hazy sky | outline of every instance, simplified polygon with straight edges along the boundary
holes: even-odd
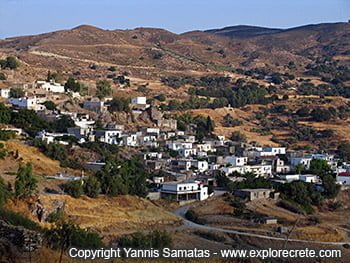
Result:
[[[283,28],[312,23],[346,21],[350,18],[350,0],[0,0],[0,38],[13,36],[34,34],[62,29],[67,29],[83,24],[89,24],[108,29],[129,29],[137,27],[161,27],[177,33],[198,29],[206,29],[222,27],[232,25],[244,24]]]

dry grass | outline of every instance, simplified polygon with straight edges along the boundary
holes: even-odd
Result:
[[[16,172],[18,168],[20,162],[28,162],[32,163],[34,172],[35,174],[45,176],[54,175],[63,170],[67,170],[71,173],[78,174],[80,172],[69,169],[63,169],[60,165],[58,161],[55,161],[47,157],[42,153],[40,152],[38,148],[26,145],[18,141],[6,141],[8,142],[3,142],[6,146],[9,152],[13,152],[14,154],[17,150],[19,154],[19,158],[16,160],[10,156],[6,157],[6,159],[0,161],[0,174]]]
[[[28,203],[18,201],[10,203],[6,206],[11,210],[22,213],[29,217],[33,220],[38,221],[30,211],[29,206],[39,201],[49,212],[53,211],[55,203],[62,202],[65,204],[65,214],[72,219],[83,228],[92,228],[99,232],[108,239],[112,238],[124,233],[146,230],[157,227],[170,225],[172,226],[180,223],[180,219],[173,214],[145,199],[133,196],[127,196],[109,197],[101,196],[95,199],[84,196],[78,199],[65,195],[39,195],[37,200],[33,200]]]
[[[339,242],[343,241],[346,237],[346,233],[344,231],[337,229],[328,228],[320,226],[307,226],[305,227],[299,227],[291,234],[292,238],[308,240],[315,240],[327,242]]]
[[[263,136],[257,133],[251,131],[252,128],[259,128],[258,122],[250,120],[253,117],[254,113],[260,111],[259,108],[265,105],[250,105],[248,110],[236,109],[225,107],[226,108],[210,109],[203,109],[193,110],[187,111],[194,115],[202,115],[206,117],[209,116],[215,123],[215,133],[218,135],[224,135],[227,139],[235,131],[239,131],[245,134],[250,142],[256,142],[261,145],[269,145],[274,146],[278,145],[275,142],[271,141],[272,135]],[[222,126],[222,122],[225,115],[227,114],[242,121],[242,125],[234,127],[226,127]]]

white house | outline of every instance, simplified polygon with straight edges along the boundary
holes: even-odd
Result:
[[[228,157],[227,155],[224,159],[224,162],[227,163],[231,164],[233,166],[242,166],[247,164],[248,160],[248,158],[246,157],[229,156]]]
[[[65,136],[71,136],[70,134],[64,133],[49,133],[45,131],[39,131],[35,138],[38,139],[39,139],[48,144],[55,142],[56,139],[57,141],[57,138]],[[68,144],[67,142],[60,140],[62,141],[58,141],[58,143],[63,144]]]
[[[162,153],[156,152],[148,152],[144,154],[144,160],[151,159],[161,159],[162,157]]]
[[[256,176],[261,177],[270,177],[272,174],[272,166],[270,165],[245,165],[243,166],[222,167],[220,170],[226,174],[227,176],[235,172],[242,173],[240,174],[250,173],[254,173]]]
[[[175,201],[180,201],[199,200],[201,201],[207,199],[209,196],[208,191],[208,187],[202,185],[200,182],[196,181],[188,180],[189,181],[177,182],[167,182],[162,185],[161,192],[161,198],[170,200]]]
[[[131,99],[131,104],[136,104],[143,105],[147,104],[147,98],[145,97],[136,97]]]
[[[178,152],[181,157],[185,157],[185,158],[196,155],[197,154],[197,150],[194,148],[190,149],[179,149]]]
[[[207,161],[192,160],[191,162],[191,166],[196,168],[199,172],[204,172],[208,170],[209,169],[209,165]]]
[[[122,131],[118,130],[98,130],[95,135],[96,135],[97,140],[98,140],[101,142],[109,144],[115,144],[119,145],[122,140]]]
[[[211,147],[213,146],[209,143],[203,143],[201,144],[196,144],[196,146],[198,150],[198,151],[207,152],[212,152],[216,151],[216,149]]]
[[[73,119],[76,126],[82,128],[92,128],[94,126],[95,122],[94,120],[90,120],[89,117],[90,116],[86,114],[86,115],[79,116],[71,118]]]
[[[137,137],[138,137],[136,133],[132,133],[128,134],[124,134],[122,137],[122,145],[127,146],[134,147],[138,145]]]
[[[310,174],[306,174],[304,175],[300,175],[299,180],[307,183],[316,183],[317,181],[317,176],[315,175]]]
[[[163,184],[164,182],[164,177],[160,176],[154,176],[153,178],[153,182],[156,184]]]
[[[195,143],[196,139],[195,136],[191,135],[187,135],[183,136],[183,139],[186,141],[184,142],[188,142]]]
[[[343,173],[339,173],[336,177],[336,181],[340,184],[348,186],[350,185],[350,173],[348,172],[341,172]]]
[[[52,82],[41,81],[37,81],[37,88],[44,90],[48,92],[59,93],[63,93],[65,92],[65,88],[61,84],[57,83],[50,81]]]
[[[177,136],[184,136],[185,134],[185,132],[183,131],[177,130],[176,133]]]
[[[207,152],[197,152],[197,157],[200,158],[204,158],[208,156]]]
[[[274,163],[275,165],[275,172],[278,174],[289,173],[291,171],[291,167],[290,165],[286,165],[284,161],[278,158],[277,158]]]
[[[145,110],[151,106],[148,104],[147,103],[147,98],[145,97],[136,97],[131,99],[131,107],[133,110],[134,111],[139,112],[137,111],[141,112]]]
[[[0,97],[5,98],[9,98],[10,96],[10,89],[6,88],[0,88]]]
[[[35,97],[23,97],[21,98],[11,98],[9,99],[9,103],[16,107],[30,110],[39,111],[45,110],[47,108],[43,105],[39,104],[39,99]]]
[[[316,179],[318,179],[316,175],[308,174],[303,175],[295,174],[291,174],[287,175],[279,175],[278,177],[283,180],[287,181],[288,183],[291,182],[296,181],[300,181],[308,183],[315,183],[319,180]]]
[[[310,169],[310,165],[312,158],[310,157],[295,157],[291,158],[291,165],[295,167],[294,168],[298,165],[302,165],[306,170]]]
[[[192,149],[193,144],[189,142],[173,141],[171,142],[167,142],[167,147],[172,150],[177,151],[181,149]]]
[[[279,178],[289,183],[290,182],[296,181],[300,180],[299,174],[295,174],[289,175],[290,174],[286,175],[288,174],[282,174],[277,176],[279,177]]]
[[[275,155],[280,154],[282,155],[286,154],[286,148],[284,147],[262,147],[264,148],[260,151],[256,151],[256,155],[257,157],[268,156],[277,156]]]

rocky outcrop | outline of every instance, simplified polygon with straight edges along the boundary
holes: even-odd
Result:
[[[65,203],[61,200],[53,200],[51,205],[50,208],[44,207],[44,206],[39,198],[38,200],[37,200],[31,204],[30,205],[30,210],[35,217],[40,221],[38,222],[45,222],[48,216],[53,212],[55,212],[63,208],[64,204]]]
[[[34,251],[40,248],[42,243],[42,239],[41,234],[35,231],[32,231],[20,226],[16,226],[10,225],[5,222],[1,220],[0,221],[0,237],[5,240],[9,242],[17,248],[18,250],[23,251]]]

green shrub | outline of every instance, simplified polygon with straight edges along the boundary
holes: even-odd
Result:
[[[170,234],[166,231],[162,231],[156,230],[146,234],[139,232],[134,233],[130,235],[124,236],[121,237],[118,241],[118,246],[120,247],[135,248],[142,249],[146,249],[150,248],[159,249],[167,247],[167,248],[172,246],[172,240]]]
[[[77,225],[69,223],[62,223],[51,229],[45,231],[45,236],[49,246],[54,249],[62,249],[66,250],[70,247],[74,247],[82,249],[96,249],[103,248],[104,246],[102,239],[98,234],[87,230],[82,229]]]
[[[0,141],[7,141],[15,138],[16,137],[16,133],[12,131],[0,130]]]
[[[101,191],[101,184],[98,179],[94,176],[89,176],[88,178],[84,180],[84,186],[83,184],[84,193],[88,196],[92,198],[96,198]]]
[[[78,180],[73,180],[75,181],[71,181],[63,185],[62,187],[65,192],[66,193],[71,196],[75,198],[79,198],[84,192],[83,190],[82,181]]]
[[[39,225],[31,220],[22,215],[18,213],[13,212],[2,208],[0,208],[0,220],[2,220],[12,225],[19,226],[32,230],[39,230],[41,229]]]
[[[283,200],[282,200],[278,202],[277,205],[290,211],[294,213],[300,214],[304,214],[304,211],[302,207],[296,203],[291,201]]]

